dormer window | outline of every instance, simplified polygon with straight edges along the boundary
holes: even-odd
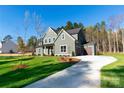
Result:
[[[64,40],[65,39],[65,35],[64,32],[61,36],[61,39]]]

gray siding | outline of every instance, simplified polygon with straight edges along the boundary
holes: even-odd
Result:
[[[62,32],[55,42],[55,55],[68,55],[72,56],[72,52],[76,53],[75,52],[75,40],[73,39],[74,38],[69,35],[68,34],[67,32],[63,31]],[[61,52],[61,45],[66,45],[67,47],[67,52],[64,52],[66,53]],[[61,36],[64,32],[65,38],[66,39],[62,40]]]
[[[57,35],[50,27],[46,33],[45,37],[43,39],[43,43],[45,44],[49,44],[54,43],[55,40],[52,39],[55,38],[56,40],[57,36]],[[51,39],[51,42],[49,42],[49,39]],[[47,40],[47,43],[45,43],[45,40]]]
[[[55,39],[54,41],[53,38],[56,39],[57,38],[57,34],[49,27],[48,31],[46,32],[44,38],[43,37],[43,42],[44,46],[45,44],[50,44],[54,43]],[[44,51],[43,50],[42,47],[38,47],[37,49],[36,47],[36,55],[41,55],[42,57],[43,53],[44,52],[44,54],[48,55],[47,54],[48,50],[45,46],[44,48]],[[39,46],[43,45],[42,44],[41,42],[39,42]],[[49,39],[51,39],[51,42],[49,42]],[[47,40],[47,42],[44,41]]]

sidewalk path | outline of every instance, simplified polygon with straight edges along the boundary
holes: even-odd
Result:
[[[91,88],[91,87],[93,88],[100,87],[100,69],[104,66],[113,62],[117,60],[113,57],[107,56],[78,56],[75,58],[80,58],[81,60],[81,62],[77,63],[74,65],[61,71],[54,74],[50,76],[49,76],[46,78],[33,83],[25,87],[26,88],[83,88],[81,87]]]

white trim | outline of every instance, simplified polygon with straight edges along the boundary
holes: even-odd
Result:
[[[50,26],[49,29],[51,29],[57,36],[57,34]]]
[[[68,51],[67,47],[68,48],[67,44],[62,44],[64,45],[60,45],[59,49],[60,47],[60,53],[64,53],[62,54],[69,53],[67,51]],[[66,51],[67,52],[61,52],[61,46],[66,46]]]
[[[51,37],[48,37],[48,44],[49,44],[53,43],[51,41]],[[50,39],[50,43],[49,41]]]
[[[46,37],[43,41],[44,41],[44,44],[47,44],[48,41]]]
[[[45,32],[45,36],[43,37],[43,41],[46,39],[47,39],[47,43],[44,44],[51,44],[51,43],[54,43],[55,40],[56,40],[56,38],[58,37],[57,33],[50,26],[47,31]],[[54,36],[55,40],[54,41],[52,40],[53,37],[46,37],[47,34],[48,34],[49,29],[51,31],[54,32],[56,34],[56,38]],[[51,42],[49,43],[49,38],[51,38]],[[53,41],[53,42],[52,42]]]
[[[57,36],[54,42],[55,43],[59,37],[60,37],[63,32],[63,31],[71,38],[72,38],[73,41],[77,40],[76,39],[65,31],[66,30],[62,29],[61,30]]]

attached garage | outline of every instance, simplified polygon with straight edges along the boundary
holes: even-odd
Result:
[[[84,48],[87,53],[87,55],[95,55],[96,53],[96,44],[94,43],[88,43],[84,45]]]

